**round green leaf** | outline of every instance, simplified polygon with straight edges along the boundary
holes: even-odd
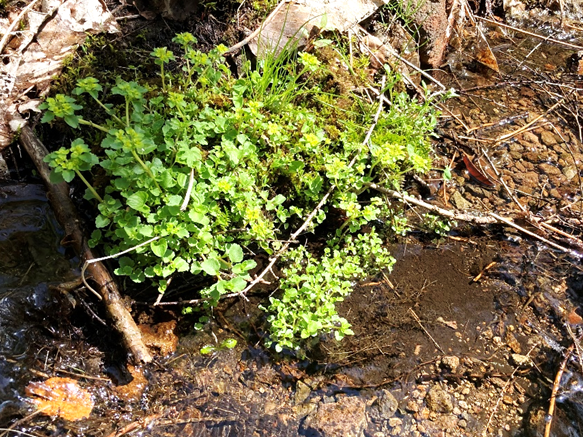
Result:
[[[141,211],[143,210],[146,202],[148,198],[148,196],[147,192],[141,191],[140,191],[130,195],[127,199],[127,205],[136,210]]]
[[[167,250],[168,244],[166,239],[158,239],[160,240],[153,241],[150,245],[152,251],[155,255],[159,257],[163,257],[165,254]]]
[[[229,258],[232,263],[238,263],[242,261],[244,256],[242,248],[237,244],[232,244],[229,248],[227,252],[227,254]]]
[[[206,260],[205,260],[201,265],[202,270],[206,273],[211,276],[216,276],[219,271],[220,267],[220,264],[218,260],[214,258],[210,258]]]

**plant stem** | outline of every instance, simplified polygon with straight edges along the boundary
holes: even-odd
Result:
[[[109,130],[97,124],[85,120],[81,118],[78,119],[79,124],[87,125],[107,133],[108,131]]]
[[[164,68],[164,64],[162,61],[161,66],[161,74],[162,84],[163,92],[166,93],[165,79]]]
[[[103,203],[103,199],[99,195],[92,186],[81,173],[80,171],[76,170],[74,170],[76,174],[83,182],[87,187],[94,197],[101,203]]]
[[[138,155],[135,150],[132,149],[131,152],[134,158],[144,170],[148,175],[154,183],[159,190],[162,191],[153,174],[149,168],[141,159]]]
[[[110,116],[121,125],[124,126],[124,124],[122,120],[115,115],[112,110],[106,107],[99,99],[95,98],[94,99],[106,112],[106,113]]]

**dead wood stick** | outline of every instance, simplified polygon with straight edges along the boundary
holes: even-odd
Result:
[[[450,210],[433,205],[416,198],[391,190],[381,187],[371,182],[368,186],[375,190],[388,195],[393,198],[399,199],[424,208],[437,213],[442,216],[456,220],[459,220],[477,224],[494,224],[498,222],[498,220],[487,215],[480,216],[478,215],[464,213],[457,211]]]
[[[381,187],[373,183],[366,184],[371,188],[388,195],[393,198],[399,199],[404,201],[424,208],[437,213],[442,216],[456,220],[460,220],[477,224],[490,224],[503,223],[513,227],[526,234],[538,239],[548,245],[565,253],[567,253],[578,258],[582,258],[582,255],[574,251],[557,244],[549,240],[514,223],[511,219],[502,217],[494,213],[490,212],[483,216],[474,215],[450,210],[433,205],[416,198],[391,190]]]
[[[544,117],[556,109],[560,105],[565,101],[565,97],[557,102],[550,108],[542,114],[538,116],[530,122],[516,130],[508,134],[501,136],[494,141],[498,143],[509,140],[511,138],[523,132],[529,128],[537,123],[540,119]]]
[[[139,419],[125,426],[119,430],[111,433],[106,437],[120,437],[129,433],[137,429],[146,429],[151,426],[157,420],[164,416],[160,413],[156,413]]]
[[[495,218],[501,222],[505,223],[517,229],[522,232],[535,238],[550,246],[563,252],[574,256],[581,259],[581,255],[573,251],[555,243],[545,238],[518,225],[511,220],[500,216],[494,213],[489,213],[489,215]]]
[[[67,183],[53,184],[49,180],[50,169],[43,159],[49,153],[29,126],[23,126],[19,140],[33,161],[47,188],[49,200],[59,222],[65,230],[65,236],[62,242],[63,245],[70,245],[78,253],[82,260],[87,261],[95,258],[87,243],[80,226],[81,221],[69,196],[69,189]],[[92,262],[86,267],[94,282],[98,285],[98,289],[114,327],[121,335],[125,346],[136,362],[150,362],[153,358],[143,342],[141,333],[129,312],[125,306],[119,292],[116,284],[106,267],[100,262]]]
[[[564,358],[557,372],[553,385],[550,399],[549,406],[545,428],[544,437],[549,437],[550,435],[554,412],[556,403],[556,399],[561,380],[568,361],[574,348],[574,344],[572,344],[567,350]]]
[[[513,370],[508,379],[502,388],[497,400],[493,408],[486,424],[483,429],[482,436],[485,437],[490,434],[488,432],[493,419],[497,412],[504,395],[513,382],[516,374],[520,367],[521,366],[516,366]],[[532,353],[536,346],[534,346],[527,352],[526,356],[530,358],[530,354]]]
[[[424,332],[440,352],[445,355],[446,353],[436,341],[422,324],[420,319],[411,307],[409,310],[413,316],[415,320],[419,325]]]

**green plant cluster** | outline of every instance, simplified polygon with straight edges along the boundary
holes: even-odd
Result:
[[[266,57],[253,71],[247,62],[242,75],[235,78],[222,57],[226,47],[220,46],[206,54],[194,49],[195,37],[185,32],[173,40],[183,49],[180,57],[166,48],[155,49],[151,55],[160,68],[160,82],[156,85],[118,79],[108,95],[103,94],[104,87],[92,77],[79,80],[72,96],[57,95],[43,102],[44,123],[59,117],[74,129],[89,128],[103,135],[100,145],[88,146],[82,138],[75,139],[70,146],[49,154],[45,160],[54,168],[51,178],[55,182],[79,177],[87,186],[86,198],[96,202],[98,212],[90,246],[100,245],[111,255],[133,248],[132,252],[120,258],[116,273],[139,283],[149,279],[164,293],[173,275],[183,272],[211,277],[211,284],[199,293],[213,306],[224,294],[242,292],[250,281],[257,249],[272,254],[280,250],[291,229],[297,228],[332,187],[331,199],[318,211],[311,229],[324,221],[331,211],[341,211],[344,217],[323,253],[316,254],[299,245],[287,255],[280,295],[270,299],[271,342],[279,348],[298,348],[302,340],[333,332],[339,338],[350,333],[348,322],[337,315],[334,304],[350,293],[352,281],[384,268],[391,268],[393,261],[374,231],[359,233],[366,223],[394,216],[384,200],[374,195],[361,199],[370,181],[391,188],[398,187],[406,171],[426,171],[431,163],[428,136],[437,120],[431,102],[418,103],[403,93],[391,94],[392,106],[380,116],[369,145],[362,143],[378,106],[352,97],[353,107],[337,111],[335,136],[330,136],[329,120],[317,109],[330,107],[336,97],[325,94],[314,82],[314,78],[326,76],[326,66],[310,53]],[[82,117],[82,97],[89,98],[109,116],[101,125]],[[99,166],[108,178],[105,186],[94,188],[82,174]],[[385,91],[389,94],[398,78],[394,77]]]
[[[277,298],[271,297],[269,307],[265,309],[270,313],[268,318],[271,336],[268,345],[274,344],[276,351],[280,352],[283,348],[298,349],[298,334],[301,339],[318,338],[320,334],[333,332],[336,340],[341,340],[344,336],[353,334],[348,321],[337,314],[335,304],[343,300],[352,290],[355,281],[384,269],[390,269],[395,261],[386,248],[382,248],[382,241],[374,230],[354,236],[350,235],[330,241],[320,257],[315,257],[304,245],[290,251],[286,257],[288,265],[283,271],[283,277],[280,282],[281,296]]]

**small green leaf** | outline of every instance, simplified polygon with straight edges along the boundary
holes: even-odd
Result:
[[[231,349],[235,348],[237,344],[237,340],[232,338],[230,338],[222,341],[220,347],[223,348],[227,349]]]
[[[210,258],[201,263],[201,269],[206,273],[211,276],[216,276],[219,271],[220,267],[220,264],[218,260],[214,258]]]
[[[100,214],[100,215],[97,216],[95,220],[95,226],[98,228],[103,228],[107,226],[111,223],[111,220],[108,218]]]
[[[247,284],[247,281],[240,277],[236,277],[229,280],[229,285],[231,289],[232,292],[237,293],[242,291],[246,288]]]
[[[166,252],[168,247],[168,243],[166,239],[162,238],[153,242],[149,244],[151,248],[153,253],[160,258],[164,256]]]
[[[44,123],[48,123],[52,121],[55,117],[55,114],[52,112],[46,112],[41,119],[41,122]],[[42,107],[41,109],[43,109]]]
[[[69,183],[73,180],[75,176],[75,172],[72,170],[63,170],[61,173],[62,177],[65,181],[65,182]]]
[[[173,261],[173,264],[176,269],[177,272],[184,272],[189,270],[189,265],[187,261],[180,257],[176,257]]]
[[[127,205],[132,208],[138,211],[143,211],[145,206],[146,201],[148,200],[148,196],[147,192],[142,191],[138,191],[127,198]]]
[[[65,118],[64,119],[67,124],[73,128],[78,128],[79,124],[79,117],[74,115],[67,115],[63,117]]]
[[[241,247],[237,244],[232,244],[229,248],[227,252],[227,254],[229,258],[232,263],[238,263],[242,261],[244,257],[243,251]]]
[[[205,345],[200,349],[200,353],[203,355],[207,355],[212,353],[216,351],[216,347],[213,345]]]
[[[57,169],[53,169],[50,174],[49,178],[51,183],[56,184],[58,184],[65,181],[64,180],[63,177],[60,171],[57,171]]]
[[[443,176],[444,174],[444,179],[448,181],[452,179],[451,167],[447,167],[444,169]]]

